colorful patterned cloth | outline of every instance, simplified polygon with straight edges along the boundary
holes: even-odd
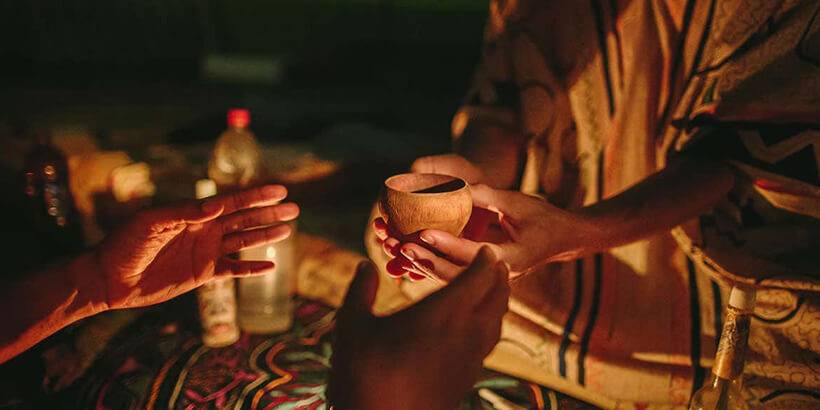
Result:
[[[332,352],[329,335],[334,323],[334,310],[318,303],[299,299],[294,327],[288,333],[271,336],[243,334],[238,342],[226,348],[212,349],[203,346],[200,340],[192,297],[187,296],[150,310],[117,335],[83,378],[56,398],[54,405],[59,408],[96,409],[283,409],[325,409],[325,382]],[[474,393],[462,403],[462,409],[591,409],[595,407],[527,382],[487,370],[475,387]]]

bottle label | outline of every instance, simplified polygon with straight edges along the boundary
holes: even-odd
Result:
[[[216,335],[220,334],[233,332],[236,326],[236,300],[233,279],[226,279],[222,280],[214,280],[200,287],[197,293],[198,297],[199,311],[203,329],[206,334]]]
[[[713,369],[713,373],[717,376],[724,379],[733,380],[740,376],[742,372],[746,353],[751,320],[750,313],[741,311],[731,306],[727,307],[726,317],[717,351]]]

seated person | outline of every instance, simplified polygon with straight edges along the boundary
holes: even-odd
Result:
[[[490,5],[482,58],[464,102],[452,121],[453,154],[418,159],[412,171],[457,175],[471,184],[475,205],[498,213],[476,212],[461,238],[437,231],[422,231],[418,240],[400,243],[383,220],[376,220],[367,239],[369,254],[389,275],[404,276],[407,293],[423,294],[424,277],[453,278],[482,246],[491,246],[511,267],[513,297],[504,335],[524,347],[514,347],[538,375],[562,379],[611,400],[683,404],[707,379],[721,325],[728,288],[721,277],[747,275],[772,287],[758,292],[757,318],[752,327],[744,390],[751,400],[793,400],[788,408],[816,408],[820,381],[813,358],[820,352],[814,320],[820,304],[817,280],[820,222],[818,176],[820,134],[817,130],[820,72],[817,68],[817,2],[770,3],[752,11],[744,1],[700,2],[670,1],[648,2],[491,1]]]

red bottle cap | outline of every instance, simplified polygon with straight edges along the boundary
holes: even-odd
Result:
[[[227,116],[228,125],[231,127],[236,127],[243,128],[248,126],[250,122],[250,114],[248,110],[244,109],[229,109]]]

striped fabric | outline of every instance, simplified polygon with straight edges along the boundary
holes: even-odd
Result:
[[[817,1],[689,0],[628,1],[618,0],[552,1],[492,0],[486,32],[483,57],[465,102],[453,121],[454,141],[460,145],[463,131],[490,124],[528,135],[520,190],[541,195],[561,207],[579,207],[616,195],[665,166],[670,156],[707,155],[731,162],[739,172],[737,192],[720,207],[737,209],[733,227],[737,240],[721,248],[703,238],[725,236],[722,212],[713,211],[675,230],[567,264],[554,264],[514,282],[514,295],[499,347],[488,363],[493,367],[571,391],[603,406],[686,405],[691,394],[707,381],[722,323],[726,287],[714,281],[725,277],[707,262],[751,268],[733,275],[767,276],[759,291],[758,318],[753,327],[745,390],[749,400],[774,407],[817,408],[820,382],[817,261],[808,256],[818,245],[818,173],[820,102],[820,26]],[[785,242],[779,254],[754,230],[778,225],[786,228],[772,233]],[[750,259],[758,264],[739,264]]]

